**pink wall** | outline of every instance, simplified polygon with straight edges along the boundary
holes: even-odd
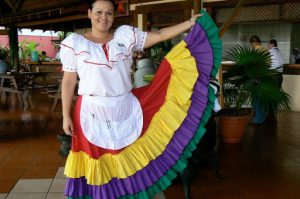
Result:
[[[20,37],[19,35],[19,42],[23,41],[25,39],[28,41],[34,41],[40,44],[39,45],[37,48],[38,51],[44,51],[46,52],[48,57],[55,57],[58,50],[57,48],[56,50],[52,44],[51,40],[55,40],[59,38],[55,37],[47,36],[25,36],[21,35]],[[0,35],[0,46],[9,46],[9,43],[8,36],[4,35]]]

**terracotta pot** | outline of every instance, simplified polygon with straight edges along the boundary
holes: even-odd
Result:
[[[250,117],[249,115],[245,115],[243,116],[219,116],[219,135],[222,141],[226,143],[240,143],[250,119]]]

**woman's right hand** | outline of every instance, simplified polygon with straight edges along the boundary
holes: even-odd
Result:
[[[74,133],[73,122],[71,118],[72,117],[64,117],[63,120],[63,129],[66,135],[73,136],[74,136]]]

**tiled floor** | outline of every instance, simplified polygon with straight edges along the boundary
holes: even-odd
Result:
[[[64,198],[63,193],[64,188],[65,184],[65,178],[63,174],[63,167],[60,167],[56,173],[55,177],[52,179],[53,178],[37,179],[19,179],[16,184],[10,192],[11,193],[0,195],[0,199],[4,198],[7,199],[40,199],[59,199]]]
[[[193,167],[193,174],[191,184],[191,193],[192,199],[300,199],[300,113],[294,112],[283,112],[279,117],[277,123],[249,126],[241,144],[233,145],[221,143],[218,146],[218,152],[220,171],[225,178],[221,180],[217,178],[209,164],[198,164]],[[18,99],[12,96],[8,100],[2,98],[0,105],[0,199],[58,199],[63,198],[64,182],[64,177],[62,173],[65,159],[59,155],[59,144],[56,138],[57,133],[61,132],[61,112],[50,114],[51,101],[45,96],[33,93],[28,108],[24,111],[18,104]],[[177,180],[165,192],[166,199],[184,199],[184,193],[181,181]]]

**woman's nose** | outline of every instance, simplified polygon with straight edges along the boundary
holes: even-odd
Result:
[[[100,16],[104,19],[107,19],[107,14],[104,13]]]

